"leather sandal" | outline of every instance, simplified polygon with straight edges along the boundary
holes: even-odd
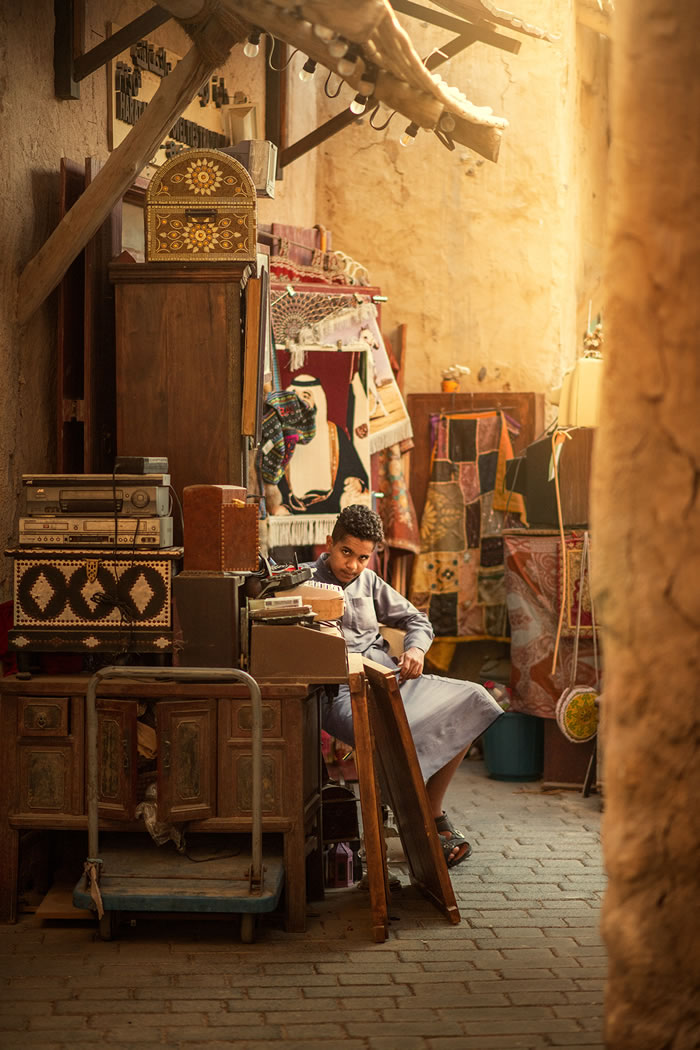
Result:
[[[440,836],[447,867],[451,868],[471,856],[472,850],[471,846],[461,831],[454,826],[445,812],[441,816],[435,818],[436,828]],[[455,856],[451,856],[456,847],[461,851]]]

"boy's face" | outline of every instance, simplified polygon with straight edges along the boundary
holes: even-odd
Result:
[[[375,548],[375,543],[370,540],[364,540],[346,534],[339,540],[334,542],[331,536],[327,536],[328,566],[339,581],[345,585],[355,580],[367,566]]]

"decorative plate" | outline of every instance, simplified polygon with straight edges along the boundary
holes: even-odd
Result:
[[[599,694],[596,690],[585,687],[572,687],[563,692],[556,705],[555,715],[558,726],[567,739],[575,743],[583,743],[592,739],[596,735],[598,724],[598,707],[596,702]]]

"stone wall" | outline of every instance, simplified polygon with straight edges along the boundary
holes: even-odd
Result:
[[[604,634],[606,672],[604,687],[605,770],[604,854],[610,880],[604,907],[603,931],[611,959],[606,1004],[606,1046],[614,1050],[682,1050],[700,1046],[700,948],[698,944],[698,859],[700,855],[700,715],[699,711],[700,579],[698,478],[700,465],[700,358],[698,354],[700,257],[700,83],[697,70],[700,11],[665,0],[644,0],[634,5],[620,5],[615,34],[608,248],[605,263],[607,360],[602,423],[596,441],[593,494],[594,576]]]

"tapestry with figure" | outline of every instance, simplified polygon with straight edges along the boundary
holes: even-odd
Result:
[[[366,294],[347,295],[340,292],[297,292],[292,296],[280,294],[273,288],[272,320],[276,344],[287,348],[294,356],[294,360],[301,362],[306,352],[321,349],[348,350],[366,347],[371,351],[367,383],[369,402],[370,451],[374,453],[412,436],[412,425],[392,367],[390,357],[381,332],[377,307]]]
[[[268,542],[270,547],[281,545],[308,545],[325,543],[340,510],[353,503],[370,504],[369,400],[367,391],[368,349],[351,352],[316,350],[307,352],[299,362],[288,350],[277,348],[275,354],[281,389],[292,392],[313,410],[315,430],[312,440],[295,445],[281,476],[275,485],[265,484],[265,496],[268,513]]]
[[[410,593],[411,601],[430,617],[436,637],[458,641],[488,639],[507,641],[509,633],[504,578],[503,529],[523,524],[524,508],[522,497],[505,489],[506,460],[513,457],[509,428],[516,435],[519,425],[499,411],[444,414],[436,418],[428,490],[420,526],[421,550],[414,563]]]

